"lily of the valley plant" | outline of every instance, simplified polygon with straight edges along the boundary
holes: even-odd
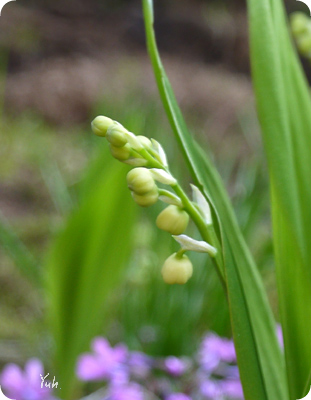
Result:
[[[156,140],[134,134],[117,122],[100,115],[92,122],[93,132],[107,139],[113,157],[134,167],[127,175],[127,183],[135,202],[142,207],[151,206],[159,200],[168,204],[155,221],[159,229],[167,231],[180,245],[180,249],[168,257],[162,268],[163,280],[170,284],[185,284],[193,274],[193,265],[185,253],[189,251],[204,252],[212,257],[229,302],[233,333],[245,400],[291,400],[303,398],[309,391],[311,384],[311,187],[311,104],[309,87],[303,72],[289,33],[282,0],[248,0],[253,81],[262,133],[269,166],[274,247],[279,296],[280,315],[284,336],[284,354],[280,349],[275,332],[275,323],[257,267],[240,231],[232,206],[219,174],[208,157],[196,143],[187,128],[162,64],[157,48],[153,26],[154,18],[152,0],[143,0],[143,5],[148,48],[161,98],[178,143],[182,150],[194,182],[191,197],[186,193],[171,173],[164,149]],[[293,19],[293,30],[298,39],[298,45],[305,55],[310,55],[310,26],[307,16]],[[190,219],[201,234],[202,240],[198,241],[184,234]]]

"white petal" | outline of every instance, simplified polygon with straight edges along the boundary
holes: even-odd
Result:
[[[212,221],[211,210],[208,202],[205,197],[201,192],[196,186],[191,184],[193,197],[193,201],[198,205],[201,212],[207,225],[212,225]]]
[[[183,206],[182,202],[178,197],[173,195],[172,197],[167,196],[163,195],[160,195],[158,199],[167,204],[174,205],[181,207]]]
[[[152,168],[154,169],[150,169],[150,171],[154,179],[161,183],[168,185],[176,185],[177,181],[171,174],[161,169]]]
[[[158,154],[163,165],[167,167],[168,165],[168,163],[165,151],[164,150],[160,143],[153,139],[151,139],[152,143],[154,148]]]
[[[204,241],[198,241],[191,238],[186,235],[181,235],[177,236],[173,235],[173,238],[180,244],[182,248],[186,250],[207,253],[212,257],[215,257],[217,253],[217,249],[206,242]]]

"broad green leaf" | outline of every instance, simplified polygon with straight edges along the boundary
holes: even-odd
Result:
[[[282,0],[249,0],[249,6],[253,75],[259,115],[268,160],[271,186],[272,210],[280,310],[283,329],[287,371],[291,399],[301,398],[308,393],[311,369],[311,321],[310,317],[311,303],[311,248],[310,244],[311,230],[311,188],[310,184],[311,170],[311,105],[309,88],[289,36]]]
[[[65,399],[70,398],[75,384],[75,366],[78,355],[87,350],[91,339],[97,334],[104,321],[102,316],[105,301],[118,282],[130,250],[131,236],[135,207],[125,183],[127,167],[112,160],[103,153],[97,164],[91,170],[88,179],[89,183],[85,184],[81,204],[70,217],[64,229],[56,239],[47,262],[47,280],[49,299],[49,319],[55,342],[55,372],[60,383],[61,391],[57,394]]]
[[[215,168],[193,139],[189,133],[160,59],[157,48],[153,28],[153,5],[152,0],[143,0],[148,47],[162,101],[174,132],[183,152],[195,182],[204,192],[209,199],[212,206],[223,248],[223,255],[225,262],[225,268],[227,289],[234,339],[237,352],[239,368],[246,400],[271,400],[288,399],[286,388],[286,381],[284,361],[275,336],[275,324],[260,277],[236,221],[229,199],[222,182]]]

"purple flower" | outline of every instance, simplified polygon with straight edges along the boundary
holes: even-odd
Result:
[[[130,378],[129,377],[129,371],[127,366],[123,365],[119,365],[118,367],[114,368],[111,372],[109,379],[110,379],[110,384],[117,387],[122,386],[128,384]]]
[[[182,393],[175,393],[170,395],[165,399],[168,400],[190,400],[192,399],[188,396]]]
[[[134,377],[141,378],[145,378],[149,373],[151,369],[152,363],[152,358],[141,352],[131,352],[128,359],[128,365],[131,373]]]
[[[170,374],[177,377],[183,375],[187,369],[187,363],[184,361],[174,356],[170,356],[165,359],[164,363],[166,371]]]
[[[108,398],[110,400],[144,400],[143,391],[141,387],[141,386],[136,383],[130,383],[126,385],[116,386],[114,386],[110,388]]]
[[[97,337],[92,342],[91,347],[94,353],[88,353],[82,354],[79,358],[77,365],[76,373],[79,379],[86,381],[110,379],[114,370],[118,369],[121,365],[125,363],[128,353],[127,348],[123,345],[118,345],[112,348],[107,340],[101,337]]]
[[[42,380],[41,377],[45,378],[43,366],[40,360],[36,359],[31,359],[26,363],[24,372],[17,364],[10,364],[6,365],[0,377],[0,384],[8,397],[17,400],[50,400],[55,399],[52,395],[52,387],[46,387],[47,379]],[[41,383],[44,382],[43,385],[41,389]]]
[[[199,353],[199,362],[205,371],[209,372],[213,372],[218,366],[220,362],[226,362],[231,363],[236,361],[236,354],[233,341],[225,338],[221,338],[214,334],[208,334],[203,340]]]
[[[223,398],[223,392],[220,384],[219,381],[218,381],[207,380],[200,384],[200,392],[204,397],[205,399],[212,400],[219,400]]]
[[[234,399],[244,399],[242,386],[240,381],[238,380],[226,380],[221,383],[223,393],[226,397]]]

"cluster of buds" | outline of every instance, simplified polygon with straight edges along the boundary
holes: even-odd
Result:
[[[300,53],[311,60],[311,19],[305,14],[301,12],[296,12],[291,15],[291,27],[295,40],[297,44],[297,47]]]
[[[142,207],[148,207],[160,200],[169,205],[157,216],[156,224],[158,228],[170,233],[181,246],[180,250],[169,257],[164,263],[162,270],[162,277],[167,284],[185,284],[193,274],[193,267],[189,258],[185,255],[186,251],[206,252],[212,257],[216,256],[217,252],[216,248],[205,241],[197,241],[184,234],[191,218],[200,227],[212,228],[212,221],[210,208],[207,201],[199,189],[192,185],[192,201],[188,198],[170,172],[168,166],[166,154],[162,147],[156,140],[141,136],[137,136],[112,119],[102,116],[97,116],[92,123],[93,132],[97,135],[107,139],[112,156],[118,160],[134,167],[127,175],[127,183],[135,202]],[[170,190],[159,187],[158,184],[168,186]]]

